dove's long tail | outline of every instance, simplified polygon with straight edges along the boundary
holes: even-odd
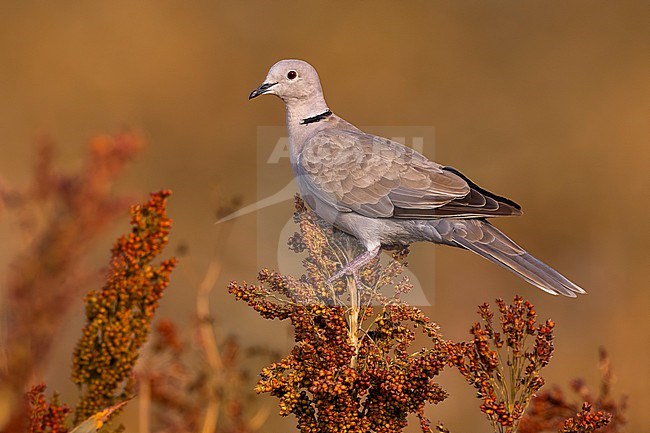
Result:
[[[555,295],[560,294],[570,297],[576,297],[576,294],[585,294],[585,291],[552,268],[534,257],[485,220],[481,219],[451,220],[445,237],[447,242],[474,252],[483,257],[513,272],[531,284],[548,293]]]

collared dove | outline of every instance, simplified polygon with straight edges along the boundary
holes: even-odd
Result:
[[[487,221],[491,217],[521,215],[521,207],[512,201],[481,188],[457,170],[431,161],[421,154],[397,142],[366,133],[334,114],[326,104],[317,72],[310,64],[299,60],[282,60],[271,67],[263,83],[249,95],[249,100],[265,93],[275,95],[285,102],[290,162],[302,197],[320,217],[361,241],[367,251],[355,258],[331,277],[330,281],[351,273],[356,279],[358,270],[378,254],[382,245],[406,245],[418,241],[427,241],[467,249],[511,271],[531,284],[550,294],[575,297],[586,292],[553,269],[535,258]]]

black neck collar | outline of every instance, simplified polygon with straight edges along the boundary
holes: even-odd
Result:
[[[318,122],[332,115],[333,113],[328,109],[326,112],[319,114],[315,116],[303,119],[300,123],[300,124],[305,125]]]

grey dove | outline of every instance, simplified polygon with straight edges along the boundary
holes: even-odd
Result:
[[[330,277],[330,282],[349,273],[357,278],[357,271],[379,253],[382,245],[407,245],[420,240],[467,249],[511,271],[531,284],[550,294],[573,297],[586,291],[531,255],[491,224],[486,218],[521,215],[521,207],[512,201],[481,188],[456,169],[433,162],[414,150],[391,140],[366,133],[334,114],[326,104],[317,72],[310,64],[299,60],[282,60],[271,67],[263,83],[249,95],[249,100],[264,94],[276,95],[285,103],[290,162],[302,197],[319,216],[341,230],[357,238],[367,250]]]

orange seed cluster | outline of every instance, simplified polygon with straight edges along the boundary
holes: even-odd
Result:
[[[132,232],[119,239],[113,248],[109,274],[105,285],[100,291],[91,291],[86,298],[86,309],[87,323],[83,330],[83,334],[74,351],[72,380],[82,388],[82,396],[75,411],[75,424],[108,407],[129,397],[131,392],[131,374],[141,347],[147,339],[155,311],[169,281],[169,277],[176,264],[176,259],[167,259],[156,265],[151,262],[162,252],[168,241],[171,221],[166,215],[166,200],[171,191],[161,191],[151,195],[151,199],[145,204],[132,207],[131,212]]]
[[[66,419],[71,410],[68,406],[59,403],[57,394],[54,394],[50,402],[48,402],[44,394],[46,386],[42,384],[33,386],[26,396],[29,407],[28,413],[29,419],[29,433],[67,433],[68,429],[65,424]]]
[[[423,414],[425,406],[443,401],[447,395],[433,380],[448,363],[448,343],[440,337],[437,327],[420,310],[400,302],[397,296],[390,298],[379,293],[382,287],[392,285],[397,294],[409,291],[408,281],[404,280],[396,284],[391,281],[401,273],[406,251],[401,250],[394,254],[395,261],[383,267],[376,259],[359,273],[364,286],[357,289],[361,307],[356,314],[361,327],[353,342],[350,335],[351,308],[344,297],[350,292],[345,279],[329,285],[326,280],[346,259],[360,253],[362,247],[351,238],[329,227],[297,199],[295,219],[301,230],[288,240],[291,250],[307,253],[303,263],[307,273],[298,279],[265,269],[258,274],[259,285],[230,283],[229,290],[238,300],[246,302],[263,317],[269,319],[289,320],[294,330],[295,345],[289,355],[262,370],[256,391],[273,395],[279,399],[280,415],[294,414],[299,430],[304,433],[346,432],[353,433],[394,433],[404,431],[409,413],[419,417],[423,431],[429,431],[430,424]],[[417,333],[429,341],[428,347],[414,350]],[[371,306],[373,301],[380,303],[379,307]]]
[[[516,295],[513,304],[507,305],[503,300],[497,299],[499,314],[500,331],[494,327],[494,316],[488,304],[481,305],[478,312],[482,319],[483,324],[475,323],[470,331],[474,339],[470,342],[451,345],[451,362],[466,379],[477,391],[477,397],[483,400],[480,408],[492,423],[496,431],[502,432],[515,431],[518,424],[532,397],[543,385],[544,381],[540,374],[542,368],[547,365],[553,352],[553,333],[554,323],[550,320],[538,325],[536,313],[532,304]],[[534,343],[529,341],[530,337],[534,337]]]

